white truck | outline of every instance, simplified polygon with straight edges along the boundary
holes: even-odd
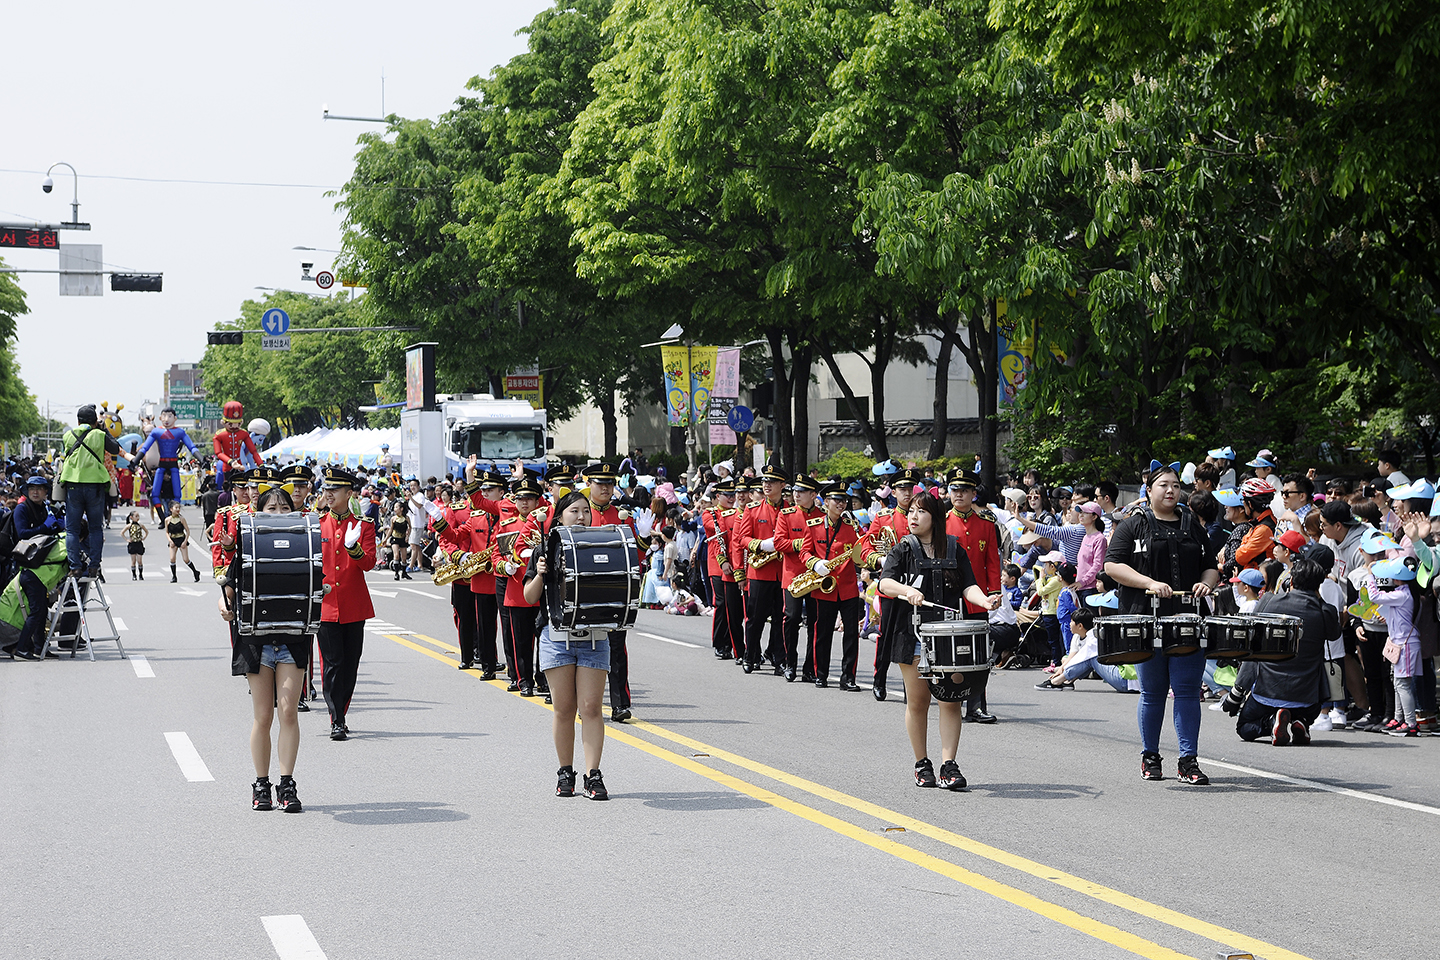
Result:
[[[546,412],[532,407],[527,401],[505,398],[497,399],[489,394],[436,395],[438,410],[410,410],[402,412],[402,472],[405,477],[460,476],[470,455],[477,455],[479,468],[509,474],[516,460],[543,470],[551,440],[547,436]]]

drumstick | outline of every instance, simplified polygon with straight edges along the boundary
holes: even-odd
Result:
[[[964,612],[956,608],[955,608],[928,601],[922,601],[921,605],[954,613],[961,613]]]

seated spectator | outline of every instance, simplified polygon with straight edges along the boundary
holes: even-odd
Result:
[[[1237,717],[1237,733],[1248,742],[1268,736],[1274,746],[1305,745],[1311,741],[1309,729],[1319,714],[1325,686],[1322,675],[1328,642],[1340,636],[1340,622],[1335,608],[1320,598],[1319,590],[1327,572],[1315,561],[1298,557],[1292,567],[1292,588],[1286,595],[1265,595],[1256,606],[1256,613],[1283,614],[1300,618],[1303,624],[1298,654],[1292,660],[1277,662],[1243,661],[1235,683],[1223,702],[1225,712]]]
[[[1238,613],[1243,615],[1252,613],[1255,609],[1257,603],[1265,588],[1265,577],[1259,570],[1250,569],[1241,571],[1230,580],[1233,586]]]
[[[1056,690],[1074,687],[1075,681],[1089,676],[1092,672],[1119,692],[1130,692],[1129,682],[1123,677],[1118,667],[1103,664],[1098,661],[1098,638],[1094,631],[1095,613],[1089,609],[1075,609],[1070,616],[1069,629],[1073,638],[1072,650],[1063,668],[1034,686],[1038,690]]]

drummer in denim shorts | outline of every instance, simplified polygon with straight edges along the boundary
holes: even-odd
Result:
[[[546,623],[539,639],[539,669],[545,673],[554,705],[552,733],[559,763],[556,796],[574,797],[577,776],[574,766],[574,725],[577,711],[581,722],[581,738],[588,772],[584,777],[584,795],[596,801],[609,799],[599,767],[604,741],[603,699],[610,663],[609,633],[601,631],[566,631]],[[565,494],[555,504],[553,515],[560,526],[588,527],[591,519],[590,503],[584,494],[577,491]],[[550,571],[543,549],[534,550],[524,578],[524,600],[534,605],[542,601],[547,576],[560,571]]]

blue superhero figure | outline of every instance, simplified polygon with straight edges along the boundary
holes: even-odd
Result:
[[[194,455],[198,457],[197,447],[184,429],[175,426],[177,415],[173,409],[166,407],[160,413],[160,428],[152,430],[136,454],[136,459],[142,459],[152,445],[158,445],[159,461],[150,495],[152,503],[163,504],[164,513],[168,515],[171,503],[181,498],[181,479],[178,467],[179,450],[182,444]]]

